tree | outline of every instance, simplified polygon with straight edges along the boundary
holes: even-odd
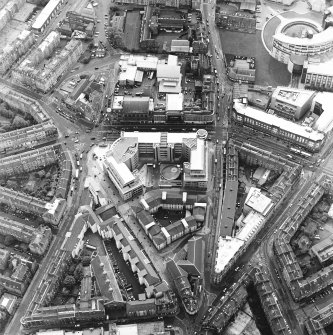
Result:
[[[124,33],[114,28],[110,27],[108,29],[109,39],[115,48],[124,48]]]
[[[16,243],[17,241],[15,237],[11,235],[6,235],[5,238],[4,242],[5,246],[10,246]]]
[[[6,310],[4,306],[0,306],[0,329],[1,329],[5,326],[8,319],[9,315],[8,311]]]
[[[21,116],[17,115],[14,118],[13,122],[12,123],[12,127],[19,128],[27,127],[29,124],[29,122],[25,121]]]
[[[83,277],[83,267],[81,263],[79,263],[76,267],[74,273],[74,277],[77,283],[81,282],[81,281]]]
[[[91,258],[88,256],[84,256],[82,260],[82,265],[85,266],[89,266],[91,261]]]
[[[75,280],[74,276],[69,275],[65,275],[67,276],[64,278],[63,284],[65,287],[69,287],[70,288],[75,285]]]

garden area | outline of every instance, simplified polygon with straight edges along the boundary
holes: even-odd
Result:
[[[14,130],[24,128],[33,125],[37,123],[30,114],[26,113],[23,111],[9,107],[9,105],[5,102],[0,102],[0,133],[8,132]]]
[[[55,194],[58,180],[61,172],[57,164],[54,164],[47,166],[42,169],[27,173],[0,178],[0,185],[17,191],[23,192],[32,196],[36,197],[45,201],[50,201]]]
[[[71,262],[68,266],[67,270],[64,275],[63,279],[60,283],[58,290],[51,304],[53,306],[68,304],[75,304],[80,297],[80,292],[81,282],[84,276],[90,276],[90,267],[91,257],[89,252],[84,248],[80,256],[80,257],[71,260]],[[93,296],[98,294],[93,288],[91,294]],[[92,281],[92,287],[94,287],[94,281]]]

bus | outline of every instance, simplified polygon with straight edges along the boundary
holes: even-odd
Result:
[[[76,179],[78,179],[79,175],[79,169],[76,169],[75,176]]]
[[[97,249],[96,247],[89,244],[86,244],[86,248],[89,250],[94,251]]]

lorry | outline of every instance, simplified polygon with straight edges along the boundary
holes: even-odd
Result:
[[[83,158],[83,154],[81,152],[80,157],[81,160]]]
[[[75,176],[76,179],[78,179],[79,175],[79,169],[76,169]]]

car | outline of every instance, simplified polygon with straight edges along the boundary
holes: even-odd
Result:
[[[70,136],[67,134],[66,133],[65,138],[68,138]]]
[[[79,140],[77,139],[73,142],[75,143],[79,143]]]

